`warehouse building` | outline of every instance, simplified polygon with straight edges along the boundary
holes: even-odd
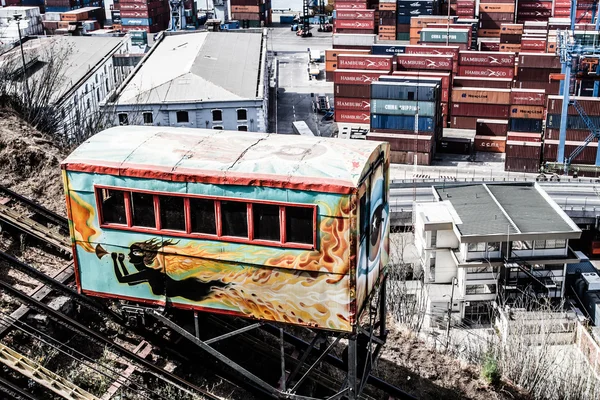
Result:
[[[578,262],[578,257],[569,247],[569,239],[579,239],[581,231],[556,203],[536,184],[478,184],[476,185],[433,188],[435,202],[415,203],[413,214],[415,219],[415,243],[424,275],[424,281],[428,289],[426,303],[430,326],[445,325],[451,310],[453,318],[472,324],[488,324],[492,304],[513,304],[523,295],[535,298],[561,299],[565,293],[566,264]]]
[[[261,33],[200,32],[196,33],[167,34],[160,38],[131,75],[118,90],[115,102],[116,122],[121,125],[148,125],[266,132],[268,119],[268,80],[266,76],[266,35]]]

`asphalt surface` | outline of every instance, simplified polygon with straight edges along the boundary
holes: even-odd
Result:
[[[325,81],[324,62],[318,64],[322,71],[317,79],[309,79],[308,69],[309,61],[309,53],[307,49],[323,51],[332,47],[332,34],[318,32],[315,25],[311,31],[314,37],[308,38],[299,37],[287,26],[269,28],[269,35],[268,50],[273,52],[279,63],[279,70],[276,112],[277,125],[275,131],[281,134],[293,134],[292,123],[296,121],[305,121],[316,136],[330,137],[336,128],[333,121],[323,121],[323,115],[313,112],[313,104],[318,94],[327,94],[333,103],[333,83]]]

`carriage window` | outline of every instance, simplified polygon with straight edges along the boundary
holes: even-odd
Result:
[[[314,210],[311,208],[285,206],[286,218],[286,242],[291,242],[309,244],[313,244],[313,236],[314,232],[313,221],[313,214]]]
[[[225,236],[248,237],[247,210],[247,204],[240,202],[221,201],[222,234]]]
[[[279,206],[275,205],[259,204],[252,204],[253,218],[254,238],[256,239],[278,241],[280,240]]]
[[[102,222],[104,223],[127,224],[125,207],[124,192],[116,190],[104,189],[100,189],[100,198],[102,214]]]
[[[184,197],[166,196],[159,196],[161,226],[162,229],[185,231]]]
[[[148,227],[155,228],[156,226],[153,195],[144,193],[139,193],[131,192],[131,198],[133,221],[133,226]]]
[[[367,198],[366,194],[362,194],[364,195],[360,199],[359,207],[360,221],[360,235],[361,241],[366,235],[369,230],[369,217],[366,204]]]
[[[190,200],[191,226],[191,232],[193,233],[216,234],[216,227],[215,208],[213,200],[192,198]]]

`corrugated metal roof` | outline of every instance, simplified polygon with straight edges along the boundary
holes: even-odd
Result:
[[[463,222],[456,225],[463,236],[473,235],[506,234],[510,228],[510,234],[515,234],[517,231],[483,185],[474,185],[472,186],[450,187],[443,188],[441,187],[436,187],[441,200],[446,200],[450,202]]]
[[[151,54],[145,59],[143,64],[121,92],[118,100],[118,104],[133,104],[144,103],[148,104],[211,101],[225,101],[257,98],[257,89],[261,67],[261,51],[262,33],[199,32],[164,37]],[[260,89],[258,98],[262,96]]]
[[[573,232],[577,230],[565,220],[566,216],[550,204],[551,199],[544,197],[533,184],[494,184],[486,185],[478,184],[477,185],[450,187],[436,187],[440,200],[449,200],[463,222],[457,226],[463,236],[472,235],[509,234],[525,234],[559,232]]]
[[[382,143],[369,141],[351,141],[317,137],[313,138],[298,136],[186,128],[128,126],[111,128],[95,135],[77,148],[63,163],[63,169],[133,176],[155,177],[159,179],[185,180],[209,178],[219,183],[245,184],[289,187],[294,184],[300,189],[311,190],[310,187],[331,187],[352,189],[356,187],[370,158],[375,158]]]
[[[538,191],[534,186],[496,185],[487,185],[490,191],[522,233],[551,232],[569,232],[573,230],[565,221],[562,215],[559,214]]]

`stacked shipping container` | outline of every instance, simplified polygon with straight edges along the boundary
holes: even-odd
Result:
[[[375,30],[375,10],[360,9],[354,10],[336,9],[334,15],[334,33],[359,34],[374,34]]]
[[[230,0],[231,6],[231,20],[239,20],[241,28],[252,28],[259,27],[270,24],[271,20],[271,4],[270,0]]]
[[[168,2],[164,0],[155,1],[149,0],[121,0],[114,5],[115,10],[119,10],[120,20],[122,26],[122,30],[126,32],[132,30],[141,30],[150,33],[155,33],[168,28],[170,17],[170,12]]]

